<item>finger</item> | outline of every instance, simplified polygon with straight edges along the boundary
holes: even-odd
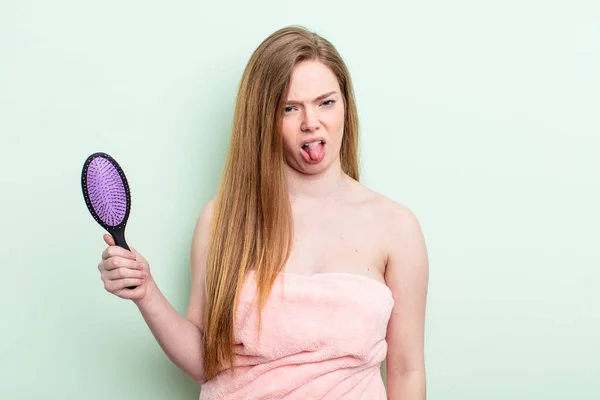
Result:
[[[116,280],[129,278],[144,279],[146,276],[146,272],[141,270],[136,270],[125,268],[119,268],[108,271],[104,274],[103,279],[112,280]]]
[[[136,287],[141,285],[144,283],[144,279],[131,278],[127,278],[123,279],[106,282],[105,284],[108,291],[115,292],[134,286]]]
[[[111,257],[120,257],[129,259],[134,260],[136,259],[136,255],[132,252],[125,249],[119,246],[117,246],[111,245],[104,250],[102,254],[102,260],[105,260]]]
[[[134,247],[130,246],[129,246],[131,250],[131,251],[134,255],[136,258],[135,257],[136,261],[140,255],[139,253]]]
[[[123,299],[127,299],[134,300],[139,298],[142,293],[143,295],[143,286],[137,286],[132,289],[126,288],[116,291],[114,294]]]
[[[102,261],[99,266],[99,270],[111,271],[116,269],[123,268],[134,270],[144,270],[144,264],[140,262],[133,260],[117,256],[111,257],[106,260]]]

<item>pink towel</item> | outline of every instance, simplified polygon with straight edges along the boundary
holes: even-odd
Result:
[[[326,273],[309,276],[282,272],[276,282],[262,314],[262,331],[259,343],[257,331],[258,317],[254,296],[256,292],[254,274],[250,273],[244,287],[236,315],[235,354],[236,375],[232,376],[230,368],[224,369],[215,378],[201,385],[200,400],[254,400],[297,399],[302,400],[331,399],[355,400],[359,399],[378,400],[387,398],[379,367],[387,354],[386,330],[394,302],[388,286],[370,278],[348,273]]]

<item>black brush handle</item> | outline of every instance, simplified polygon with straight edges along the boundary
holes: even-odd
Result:
[[[125,239],[124,233],[124,229],[122,228],[119,228],[111,230],[111,235],[113,236],[116,245],[121,247],[129,251],[131,251]],[[138,286],[129,286],[131,287],[127,287],[127,289],[134,289]]]
[[[129,251],[131,251],[125,239],[124,233],[124,229],[123,229],[115,228],[117,229],[112,229],[110,233],[111,233],[115,241],[115,244]]]

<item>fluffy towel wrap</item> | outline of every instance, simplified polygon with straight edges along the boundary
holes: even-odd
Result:
[[[379,368],[387,353],[386,330],[394,303],[391,292],[387,286],[371,278],[347,273],[323,273],[310,276],[290,273],[281,273],[263,310],[260,343],[257,330],[258,322],[257,306],[254,300],[256,285],[254,274],[250,272],[244,286],[235,318],[235,347],[234,354],[235,376],[228,367],[201,386],[200,400],[294,400],[338,399],[351,400],[380,400],[388,398]]]

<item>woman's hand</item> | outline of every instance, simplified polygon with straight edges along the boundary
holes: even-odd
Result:
[[[132,247],[130,251],[116,245],[112,235],[106,234],[102,237],[108,246],[102,253],[102,260],[98,266],[105,289],[110,293],[122,298],[137,301],[144,299],[147,293],[149,283],[152,279],[150,273],[149,265],[145,258]],[[130,290],[129,287],[136,287]]]

